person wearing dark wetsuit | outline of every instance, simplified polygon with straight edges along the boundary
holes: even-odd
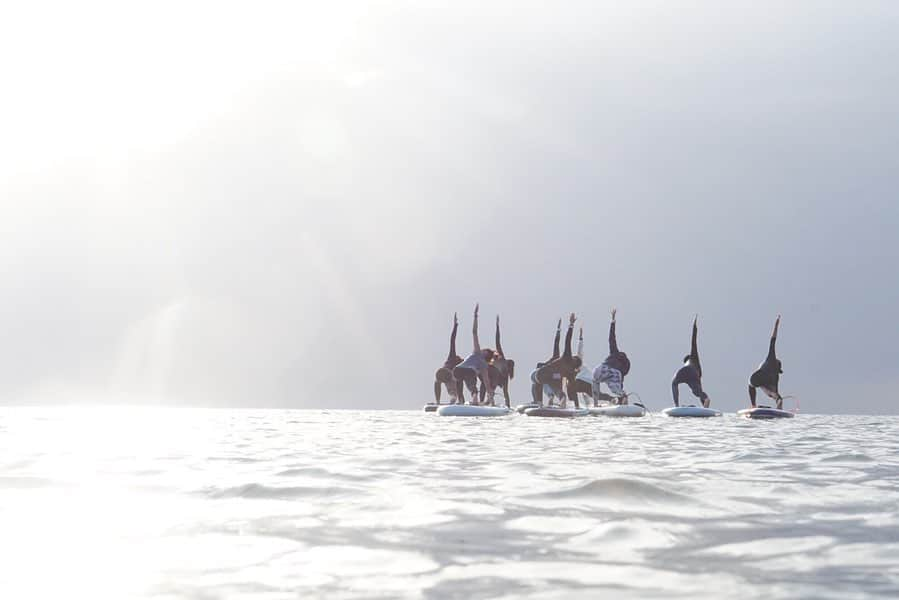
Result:
[[[501,344],[500,323],[499,315],[496,319],[496,325],[495,338],[496,346],[494,359],[488,368],[491,391],[495,391],[497,387],[501,388],[503,392],[506,407],[511,409],[509,389],[509,382],[514,376],[514,371],[515,361],[505,357]],[[480,394],[480,400],[483,405],[488,390],[487,385],[482,382]]]
[[[435,377],[434,390],[436,404],[440,405],[442,387],[446,387],[447,392],[450,398],[450,404],[455,404],[457,399],[456,392],[456,383],[453,377],[453,370],[463,359],[456,354],[456,338],[458,327],[458,321],[457,314],[454,312],[454,319],[450,342],[450,347],[448,356],[443,366],[437,370]]]
[[[778,314],[770,340],[768,355],[765,360],[751,376],[749,382],[749,395],[752,408],[756,407],[756,388],[760,388],[771,398],[777,401],[777,409],[782,410],[783,406],[783,398],[778,391],[779,377],[783,372],[781,362],[776,356],[775,348],[780,319]]]
[[[558,376],[556,382],[549,384],[542,384],[537,381],[537,374],[540,368],[560,357],[561,318],[559,319],[556,332],[554,337],[553,352],[551,358],[544,362],[538,362],[535,369],[531,373],[530,377],[532,384],[532,396],[534,404],[542,405],[542,397],[544,393],[550,396],[550,404],[552,403],[552,399],[557,396],[561,398],[563,397],[561,382],[561,376]]]
[[[566,334],[565,349],[561,357],[551,361],[537,370],[535,377],[538,383],[552,385],[554,381],[559,380],[565,383],[568,398],[573,400],[578,409],[579,403],[576,388],[576,375],[582,364],[582,359],[572,354],[572,339],[576,315],[571,313],[568,330]],[[535,402],[542,405],[543,390],[542,385],[536,390]]]
[[[602,383],[606,384],[615,400],[615,404],[627,404],[627,395],[624,390],[623,385],[624,377],[628,374],[631,364],[626,354],[618,349],[616,335],[616,316],[617,310],[613,308],[611,312],[611,320],[609,332],[609,354],[605,360],[593,370],[593,385],[592,394],[595,407],[600,401],[609,397],[602,393],[600,387]]]
[[[478,333],[478,317],[479,305],[475,306],[473,324],[473,351],[468,357],[453,369],[453,376],[456,382],[457,402],[464,404],[463,386],[468,388],[471,396],[471,404],[478,404],[478,392],[477,383],[479,379],[488,390],[492,404],[493,399],[493,391],[490,387],[489,366],[495,356],[492,349],[482,349],[479,344]]]
[[[676,373],[672,381],[672,390],[674,405],[679,407],[679,391],[678,386],[681,384],[687,384],[694,395],[702,401],[702,406],[708,408],[710,403],[710,399],[707,394],[703,391],[701,382],[702,372],[697,348],[698,327],[697,323],[698,317],[694,317],[691,348],[691,353],[684,357],[684,364]]]

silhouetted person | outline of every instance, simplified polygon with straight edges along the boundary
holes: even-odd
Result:
[[[623,385],[624,377],[628,374],[631,364],[626,354],[618,349],[616,335],[616,314],[617,310],[613,308],[611,312],[611,320],[609,332],[609,354],[603,362],[593,370],[593,385],[592,394],[595,407],[601,400],[609,397],[600,390],[600,384],[605,383],[618,405],[627,402]]]
[[[490,389],[490,382],[488,368],[495,354],[492,349],[481,349],[478,337],[478,317],[479,305],[476,305],[474,312],[472,336],[473,335],[473,352],[453,370],[453,376],[456,381],[456,390],[458,402],[464,403],[463,386],[467,387],[471,395],[471,404],[477,404],[478,391],[477,386],[478,379],[482,380],[482,385],[486,385],[491,396],[490,400],[493,401],[493,393]]]
[[[573,312],[570,316],[569,326],[566,334],[565,349],[561,357],[551,361],[537,370],[536,375],[537,382],[541,384],[551,384],[559,378],[566,383],[568,397],[574,401],[576,407],[580,407],[575,384],[576,375],[582,364],[582,358],[572,354],[571,344],[576,317]],[[542,395],[543,389],[541,385],[537,390],[537,396],[535,400],[538,404],[542,404]]]
[[[454,314],[453,326],[450,341],[450,347],[448,356],[443,366],[437,370],[435,376],[434,391],[436,404],[440,404],[441,396],[441,388],[445,386],[450,399],[451,404],[456,403],[456,383],[452,373],[455,367],[462,362],[462,358],[457,355],[456,350],[456,338],[458,327],[458,321],[457,314]]]
[[[501,344],[500,319],[497,315],[495,336],[496,348],[495,355],[492,363],[488,368],[489,377],[491,392],[494,392],[497,387],[501,388],[503,392],[506,407],[511,408],[509,389],[509,382],[514,376],[515,361],[506,358]],[[482,382],[480,397],[482,404],[488,390],[487,385]]]
[[[756,388],[760,388],[771,398],[777,400],[777,408],[782,410],[783,404],[783,399],[778,390],[779,378],[783,372],[781,360],[777,359],[775,349],[778,330],[781,316],[778,314],[770,340],[768,354],[765,360],[751,376],[749,382],[749,394],[752,407],[756,407]]]
[[[679,384],[687,384],[694,395],[701,400],[703,407],[709,408],[710,400],[707,394],[703,391],[701,382],[702,372],[698,352],[697,342],[698,332],[698,317],[694,317],[691,347],[691,353],[684,357],[684,364],[676,373],[672,382],[672,390],[674,405],[679,407]]]

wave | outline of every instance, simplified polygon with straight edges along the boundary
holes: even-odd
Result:
[[[47,478],[28,476],[0,476],[0,489],[31,489],[35,488],[52,487],[60,483]]]
[[[252,499],[286,499],[330,497],[353,493],[354,490],[334,486],[322,487],[292,486],[271,486],[255,483],[249,483],[237,486],[224,488],[208,488],[203,491],[204,496],[214,499],[245,498]]]
[[[624,478],[607,478],[594,480],[570,489],[532,495],[536,497],[552,499],[582,499],[653,502],[660,503],[669,503],[689,501],[688,497],[642,481]]]
[[[820,462],[874,462],[873,458],[865,454],[853,453],[843,453],[822,458]]]
[[[284,477],[304,477],[328,479],[340,479],[346,481],[366,481],[374,478],[370,476],[358,475],[353,475],[331,471],[320,467],[296,467],[283,470],[277,473],[277,476]]]

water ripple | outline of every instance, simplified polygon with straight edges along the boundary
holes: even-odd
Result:
[[[543,420],[517,416],[493,419],[450,419],[418,412],[268,411],[18,409],[1,413],[0,525],[6,550],[0,597],[187,598],[593,598],[604,594],[618,598],[870,598],[899,596],[899,417],[801,416],[787,422],[757,423],[734,417],[695,421],[663,418]]]

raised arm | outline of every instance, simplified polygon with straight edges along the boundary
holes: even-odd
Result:
[[[564,357],[571,358],[572,356],[572,339],[573,335],[574,325],[576,318],[574,313],[571,313],[569,325],[566,335],[565,344]]]
[[[775,348],[777,335],[780,321],[780,315],[778,315],[776,320],[770,341],[768,357],[768,360],[776,360],[776,355]]]
[[[500,324],[500,318],[497,314],[496,321],[496,328],[495,335],[496,351],[500,356],[504,356],[502,349],[501,343]]]
[[[554,338],[554,342],[552,358],[549,360],[554,360],[559,358],[560,354],[560,340],[561,324],[562,320],[560,318],[557,325],[557,330]]]
[[[699,359],[698,350],[698,346],[697,342],[698,334],[698,315],[694,319],[692,332],[691,351],[691,357],[697,360]]]
[[[619,349],[618,351],[616,336],[616,309],[613,308],[611,314],[611,320],[609,332],[609,351],[610,355],[614,355],[618,353]]]
[[[473,328],[472,332],[473,336],[473,351],[476,353],[480,352],[481,350],[478,337],[478,319],[479,305],[477,303],[474,311],[473,324]]]
[[[449,352],[448,359],[452,359],[457,356],[456,347],[456,339],[458,327],[458,320],[457,313],[454,313],[454,322],[450,342],[450,348]]]
[[[583,330],[581,327],[579,330],[579,337],[577,355],[578,358],[583,359],[583,348],[584,344],[583,337]]]

